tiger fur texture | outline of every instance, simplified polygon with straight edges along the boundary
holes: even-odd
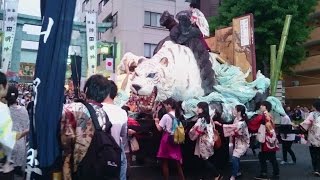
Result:
[[[172,97],[179,101],[187,100],[188,99],[205,95],[204,89],[201,87],[202,82],[198,65],[194,55],[188,47],[182,45],[176,44],[171,41],[166,41],[162,46],[162,48],[150,59],[144,59],[137,56],[134,58],[131,53],[125,55],[121,62],[126,62],[131,65],[133,60],[137,66],[135,70],[135,74],[132,78],[131,85],[131,90],[137,94],[147,96],[151,95],[155,87],[157,91],[156,101],[162,101],[170,97]]]

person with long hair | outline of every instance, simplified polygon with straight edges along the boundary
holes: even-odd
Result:
[[[250,142],[250,138],[248,128],[246,122],[248,119],[245,106],[241,105],[236,105],[233,114],[235,117],[233,124],[234,126],[235,124],[235,128],[233,131],[233,136],[232,136],[234,147],[232,157],[232,175],[230,179],[231,180],[235,180],[236,178],[237,177],[241,175],[240,168],[240,157],[244,155],[249,147]]]
[[[180,109],[178,108],[177,103],[174,99],[170,98],[163,102],[163,104],[167,112],[161,119],[155,118],[155,125],[159,131],[163,131],[163,134],[160,142],[160,146],[158,151],[157,156],[162,162],[162,170],[164,178],[164,180],[168,180],[169,178],[169,169],[168,164],[169,160],[173,160],[175,163],[178,171],[179,179],[179,180],[183,180],[185,179],[181,164],[182,164],[182,159],[181,146],[178,144],[174,144],[171,139],[170,141],[170,136],[173,132],[172,133],[172,128],[173,120],[169,114],[170,114],[178,119],[181,117]]]
[[[198,118],[196,123],[190,131],[189,135],[194,134],[194,138],[190,137],[192,141],[193,140],[196,140],[194,155],[198,156],[200,160],[201,164],[201,171],[202,169],[200,176],[202,176],[201,178],[213,178],[216,180],[222,179],[222,177],[217,170],[215,166],[209,159],[214,153],[214,139],[215,141],[213,129],[214,131],[214,124],[212,120],[211,119],[209,112],[209,107],[208,103],[204,102],[199,102],[197,105],[196,113]]]
[[[18,89],[14,86],[9,86],[6,98],[8,107],[9,107],[13,123],[12,130],[19,132],[29,129],[29,120],[28,113],[25,107],[18,105],[17,100],[19,93],[18,94]],[[15,169],[15,174],[20,175],[18,176],[23,176],[26,163],[26,138],[23,138],[19,141],[17,141],[14,147],[12,154],[12,159],[14,163]]]

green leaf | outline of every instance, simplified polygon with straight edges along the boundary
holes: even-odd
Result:
[[[221,5],[218,10],[218,16],[210,18],[209,22],[210,28],[210,32],[214,33],[215,29],[227,26],[231,24],[233,18],[249,13],[254,14],[255,40],[256,48],[257,68],[263,71],[262,67],[271,63],[262,64],[269,61],[270,51],[270,45],[274,44],[279,45],[280,40],[286,14],[290,14],[293,16],[289,31],[288,38],[284,54],[282,69],[284,71],[289,72],[292,67],[300,63],[305,57],[305,50],[302,44],[308,40],[312,27],[306,25],[310,23],[310,16],[314,11],[317,4],[317,0],[223,0]]]

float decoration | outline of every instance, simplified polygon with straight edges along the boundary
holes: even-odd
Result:
[[[171,27],[170,36],[159,42],[155,52],[154,56],[149,59],[144,57],[134,55],[133,53],[126,53],[123,57],[118,68],[118,72],[122,75],[125,71],[125,67],[136,67],[128,83],[132,92],[130,95],[125,91],[120,91],[117,101],[119,105],[123,105],[129,102],[136,102],[139,112],[152,112],[154,106],[156,102],[160,102],[170,97],[178,101],[182,101],[182,107],[184,110],[186,119],[195,116],[195,108],[198,102],[203,101],[210,103],[212,111],[219,109],[222,111],[222,118],[227,122],[232,120],[232,111],[235,105],[242,104],[246,106],[253,116],[255,103],[265,100],[270,86],[270,80],[258,70],[255,81],[248,82],[247,78],[251,72],[251,68],[244,73],[239,67],[228,64],[223,64],[219,55],[214,53],[209,53],[206,49],[200,36],[195,35],[198,30],[193,28],[188,20],[190,15],[186,10],[177,14],[180,23],[175,24],[171,16],[166,11],[162,16],[160,21],[175,25]],[[273,105],[278,113],[282,114],[281,102],[271,97],[267,98]],[[191,27],[188,32],[187,27]]]

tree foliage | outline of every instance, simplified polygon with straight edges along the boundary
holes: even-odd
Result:
[[[269,67],[270,45],[276,44],[278,49],[285,18],[286,15],[291,14],[292,16],[292,20],[288,36],[287,44],[285,49],[282,67],[282,70],[287,71],[293,66],[298,64],[305,58],[305,51],[303,44],[309,37],[312,27],[308,25],[310,21],[310,13],[314,12],[315,5],[317,4],[317,0],[223,0],[219,10],[218,16],[211,18],[209,23],[211,32],[221,27],[230,26],[233,18],[250,13],[254,15],[255,40],[257,63],[257,69],[261,69],[264,73],[268,73],[266,67]]]

